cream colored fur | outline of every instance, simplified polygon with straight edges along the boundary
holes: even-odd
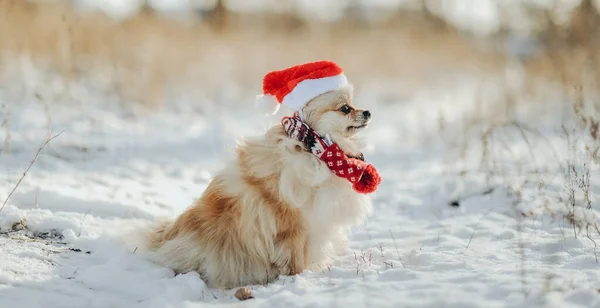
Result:
[[[349,182],[336,176],[315,156],[303,150],[302,143],[287,137],[281,125],[274,125],[262,136],[249,138],[239,143],[236,157],[217,174],[199,200],[176,219],[157,222],[147,234],[147,244],[151,260],[174,269],[178,274],[196,270],[210,287],[227,288],[272,282],[280,275],[295,275],[306,269],[314,270],[336,260],[337,255],[346,253],[348,228],[362,222],[372,209],[368,196],[356,193]],[[353,111],[346,115],[338,110],[342,104],[352,105],[352,87],[339,90],[323,94],[312,101],[303,109],[305,121],[321,134],[329,134],[347,154],[355,155],[361,153],[362,145],[354,135],[360,129],[347,129],[353,125],[368,123],[361,110],[352,107]]]

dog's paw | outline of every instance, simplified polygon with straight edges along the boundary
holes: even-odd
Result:
[[[254,298],[250,290],[246,287],[241,287],[236,291],[234,295],[238,300],[242,301]]]

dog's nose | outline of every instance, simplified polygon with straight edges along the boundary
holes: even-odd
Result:
[[[371,115],[370,111],[366,110],[362,112],[364,113],[363,114],[364,118],[368,119],[372,116]]]

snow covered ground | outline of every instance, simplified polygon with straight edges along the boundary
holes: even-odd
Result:
[[[202,307],[207,306],[288,307],[600,307],[600,275],[595,244],[600,238],[594,227],[597,211],[585,209],[584,183],[574,183],[575,210],[569,204],[568,182],[586,177],[583,171],[590,168],[592,208],[598,208],[598,168],[580,151],[572,151],[561,131],[562,110],[554,110],[545,117],[523,107],[516,108],[515,117],[536,115],[535,131],[516,125],[500,125],[483,135],[464,130],[465,116],[477,108],[474,84],[435,89],[404,100],[381,102],[376,94],[357,85],[357,104],[373,110],[374,122],[365,134],[372,146],[366,158],[380,170],[383,180],[380,190],[373,195],[375,210],[364,226],[355,229],[351,237],[351,248],[340,261],[318,272],[306,272],[294,277],[283,277],[268,286],[251,286],[255,299],[239,303],[230,292],[208,289],[196,273],[175,276],[171,270],[153,264],[122,244],[122,237],[135,226],[143,226],[159,216],[175,216],[200,195],[213,174],[231,153],[237,137],[260,133],[280,117],[265,118],[254,112],[252,95],[239,102],[202,102],[194,104],[175,99],[159,112],[150,112],[121,106],[116,99],[92,91],[82,82],[67,90],[68,98],[51,97],[51,81],[39,79],[40,83],[0,89],[3,122],[0,141],[6,139],[0,157],[0,201],[9,194],[51,127],[53,133],[64,132],[50,142],[0,214],[0,307]],[[571,153],[577,177],[563,168]],[[573,227],[564,216],[584,225],[581,231]],[[591,224],[588,239],[585,226]],[[478,108],[494,108],[492,103]],[[574,132],[572,138],[586,134]]]

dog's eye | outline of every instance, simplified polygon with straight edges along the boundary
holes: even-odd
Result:
[[[340,110],[342,113],[346,114],[350,113],[351,110],[349,106],[347,105],[345,105],[341,107]]]

